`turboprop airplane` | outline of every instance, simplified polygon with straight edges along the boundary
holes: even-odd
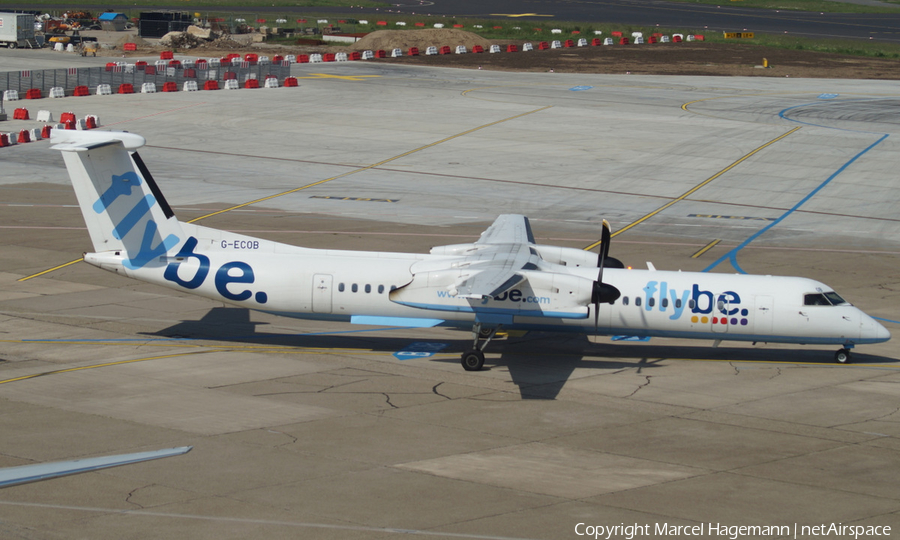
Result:
[[[435,247],[427,254],[324,250],[298,247],[178,221],[136,150],[146,143],[144,138],[132,133],[52,130],[53,149],[61,150],[95,250],[83,256],[86,262],[112,272],[246,308],[291,317],[399,327],[449,326],[473,329],[473,346],[462,354],[461,363],[469,372],[483,369],[484,350],[499,329],[574,332],[592,334],[707,339],[718,345],[722,340],[839,345],[834,359],[845,364],[854,345],[885,342],[891,335],[880,323],[850,304],[823,283],[799,277],[701,273],[627,269],[609,256],[610,228],[604,220],[600,255],[577,249],[536,244],[527,217],[503,214],[473,243]]]

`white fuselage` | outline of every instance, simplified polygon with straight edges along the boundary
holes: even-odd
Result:
[[[560,276],[559,283],[532,290],[530,281],[495,298],[469,299],[453,296],[447,287],[465,270],[428,274],[412,268],[452,267],[455,256],[442,255],[323,250],[297,247],[188,224],[181,224],[190,239],[176,256],[161,257],[158,262],[133,271],[122,266],[122,257],[108,253],[86,255],[85,260],[100,267],[132,277],[252,309],[298,318],[345,321],[413,327],[417,320],[434,321],[422,326],[441,325],[471,328],[474,322],[508,329],[596,332],[591,303],[571,301],[585,292],[566,288],[568,276],[576,276],[587,282],[596,278],[597,268],[545,265],[541,276]],[[596,333],[609,335],[648,336],[722,340],[851,345],[886,341],[890,335],[878,322],[850,304],[808,306],[805,295],[831,291],[826,285],[806,278],[606,268],[603,280],[621,291],[621,297],[612,304],[600,304]]]

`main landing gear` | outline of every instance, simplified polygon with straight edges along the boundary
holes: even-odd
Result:
[[[836,352],[834,358],[837,363],[845,364],[850,363],[852,359],[851,354],[849,348],[842,348]]]
[[[494,328],[482,328],[482,323],[475,323],[473,327],[473,348],[464,352],[461,358],[461,364],[466,371],[478,371],[482,369],[485,361],[484,350],[500,328],[500,325]],[[482,343],[478,342],[483,339]]]

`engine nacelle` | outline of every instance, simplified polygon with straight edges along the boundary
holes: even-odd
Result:
[[[548,262],[565,266],[576,267],[598,268],[598,254],[580,249],[556,246],[539,245],[535,245],[534,249],[538,252],[542,259]]]
[[[479,248],[473,243],[466,244],[458,244],[442,246],[438,246],[431,248],[430,253],[434,255],[439,255],[458,256],[474,253]]]

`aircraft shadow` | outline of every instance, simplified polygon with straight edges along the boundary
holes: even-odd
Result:
[[[665,360],[731,361],[768,363],[819,364],[832,362],[832,350],[797,348],[764,349],[741,346],[712,348],[711,344],[695,345],[653,345],[645,343],[610,342],[607,336],[591,337],[581,334],[564,334],[532,332],[523,337],[495,339],[488,347],[485,369],[506,369],[524,399],[554,400],[576,369],[615,370],[633,369],[640,373],[660,367]],[[424,339],[413,336],[405,337],[372,335],[373,329],[361,329],[353,325],[337,324],[342,329],[323,333],[285,334],[261,333],[259,327],[269,324],[252,321],[250,309],[218,307],[210,310],[199,320],[184,320],[160,331],[144,334],[174,339],[210,340],[248,344],[323,348],[364,349],[393,354],[418,341],[440,342],[448,345],[440,353],[461,353],[472,346],[470,331],[458,331],[458,336],[448,340],[443,330],[440,338]],[[897,359],[855,352],[852,357],[854,364],[874,365],[896,363]],[[430,361],[458,363],[457,357],[433,356]]]

